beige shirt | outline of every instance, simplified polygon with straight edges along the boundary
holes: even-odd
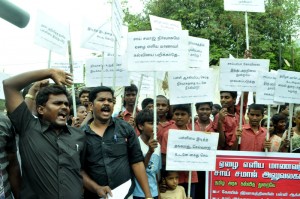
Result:
[[[186,195],[185,192],[184,187],[178,185],[175,190],[168,190],[164,193],[160,193],[161,199],[186,199]]]

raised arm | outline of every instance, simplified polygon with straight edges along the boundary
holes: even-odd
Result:
[[[53,80],[56,84],[63,85],[61,84],[70,85],[72,84],[72,78],[71,74],[67,73],[62,70],[56,69],[42,69],[44,70],[40,70],[32,71],[20,74],[16,76],[14,76],[3,81],[3,85],[6,102],[6,107],[8,112],[10,113],[14,111],[24,100],[20,92],[23,88],[32,83],[38,81],[49,78],[53,79]]]

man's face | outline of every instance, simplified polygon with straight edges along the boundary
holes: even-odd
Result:
[[[126,105],[130,106],[134,106],[136,98],[137,93],[134,91],[126,91],[125,94],[125,98],[124,98]]]
[[[220,102],[222,106],[222,108],[228,108],[234,106],[236,102],[236,98],[232,98],[231,94],[226,92],[224,92],[220,94]]]
[[[81,104],[82,104],[87,107],[89,103],[89,93],[82,93],[82,94],[79,99],[80,99]]]
[[[199,106],[197,110],[198,117],[200,121],[201,122],[205,122],[209,120],[212,110],[209,105],[210,104],[203,104]]]
[[[114,99],[111,93],[109,92],[99,92],[93,102],[92,107],[95,120],[96,119],[103,123],[109,121],[109,119],[110,119],[114,109]]]
[[[250,109],[248,113],[249,121],[250,125],[254,127],[258,127],[260,125],[260,121],[263,119],[263,115],[261,111],[262,110],[258,110]]]
[[[157,106],[157,115],[161,117],[167,115],[165,114],[169,111],[169,107],[168,102],[165,98],[158,97],[160,98],[157,98],[156,102]]]
[[[57,95],[50,94],[48,100],[45,105],[41,105],[37,108],[38,112],[42,117],[42,121],[43,120],[50,123],[51,124],[55,127],[59,127],[66,126],[66,123],[70,112],[69,103],[66,95],[63,94]]]

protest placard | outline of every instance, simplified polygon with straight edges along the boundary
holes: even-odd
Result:
[[[132,32],[128,33],[128,45],[127,50],[128,70],[131,71],[185,71],[188,65],[188,30],[183,30],[181,31],[150,31]]]
[[[189,68],[197,69],[198,68],[209,68],[209,40],[200,38],[193,37],[189,36],[188,47],[189,47],[188,52],[189,50]]]
[[[35,44],[48,49],[56,53],[63,55],[65,55],[67,50],[67,43],[70,37],[69,30],[68,26],[65,25],[57,21],[44,13],[40,11],[39,11],[37,15],[37,19],[35,31],[35,36],[34,40]]]
[[[219,133],[214,133],[206,134],[208,133],[190,131],[180,130],[176,130],[170,129],[168,136],[167,152],[166,163],[166,170],[187,171],[215,171],[216,152],[218,143]]]
[[[87,87],[91,87],[100,86],[102,77],[103,77],[103,86],[113,86],[114,57],[105,57],[104,60],[104,64],[102,64],[102,58],[93,58],[86,60],[86,71],[85,69],[86,85]],[[117,57],[116,74],[116,86],[128,86],[129,84],[128,73],[125,69],[121,67],[122,63],[122,59],[121,57]]]
[[[153,95],[154,89],[154,80],[152,75],[144,73],[132,72],[130,72],[130,78],[131,82],[137,86],[139,85],[139,82],[141,78],[141,75],[143,75],[143,81],[141,86],[140,95]]]
[[[2,85],[3,80],[4,80],[10,77],[11,76],[5,73],[1,72],[0,75],[0,83],[1,81],[0,88],[0,99],[5,99],[3,87],[3,83]]]
[[[290,103],[296,103],[296,104],[300,103],[300,74],[299,72],[295,72],[282,70],[278,70],[277,75],[277,77],[275,89],[274,101]]]
[[[73,64],[73,83],[84,83],[84,72],[83,61],[74,61]],[[68,61],[55,61],[50,63],[50,68],[54,68],[64,70],[66,72],[70,73],[70,65]]]
[[[179,21],[172,20],[155,16],[151,15],[149,15],[150,18],[151,30],[155,31],[166,30],[182,30],[181,22]]]
[[[114,51],[114,41],[115,39],[113,34],[112,34],[110,21],[107,21],[100,24],[96,24],[91,22],[87,20],[84,20],[83,24],[81,42],[81,47],[83,48],[104,52],[113,53]]]
[[[212,69],[203,69],[201,70],[192,70],[185,72],[169,72],[168,77],[169,90],[170,100],[170,105],[177,104],[183,104],[190,103],[205,102],[210,101],[214,98],[215,86],[215,77]]]
[[[264,0],[224,0],[224,10],[230,11],[234,11],[251,12],[265,12],[265,7]]]
[[[113,0],[112,3],[112,12],[111,29],[112,31],[118,42],[120,40],[122,33],[122,29],[123,13],[121,5],[120,0]]]
[[[263,71],[267,72],[269,69],[269,60],[261,59],[220,59],[220,82],[219,87],[221,91],[256,91],[256,85],[257,77],[258,73]]]
[[[276,78],[277,74],[276,73],[266,72],[260,72],[258,75],[257,83],[256,96],[256,103],[259,104],[264,104],[268,105],[275,104],[274,99],[275,86],[276,82]]]
[[[289,153],[274,153],[252,152],[245,152],[239,151],[235,152],[229,151],[217,151],[216,170],[208,173],[206,185],[206,198],[211,199],[222,198],[226,195],[226,198],[252,198],[250,199],[284,198],[288,199],[293,198],[300,198],[300,183],[298,183],[300,179],[300,166],[299,161],[300,155],[296,153],[293,154]]]

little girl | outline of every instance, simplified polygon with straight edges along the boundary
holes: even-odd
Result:
[[[177,171],[170,171],[162,170],[161,174],[162,176],[162,183],[165,184],[167,189],[165,193],[160,193],[160,198],[163,199],[192,199],[191,197],[187,198],[186,195],[184,187],[178,185],[179,177],[179,175]]]

